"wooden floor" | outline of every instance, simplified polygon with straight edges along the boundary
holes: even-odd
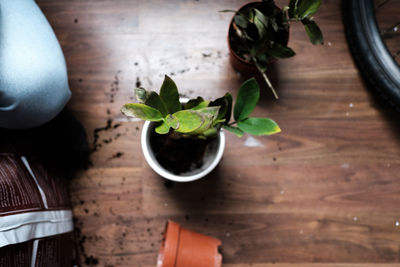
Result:
[[[264,89],[254,115],[274,118],[282,128],[282,133],[271,137],[237,137],[227,133],[227,145],[223,159],[218,168],[205,179],[193,183],[168,186],[147,166],[141,151],[139,137],[143,122],[128,120],[118,112],[122,104],[133,101],[133,89],[137,85],[158,91],[164,75],[169,73],[185,96],[194,97],[201,94],[211,99],[230,91],[235,96],[241,81],[229,64],[226,37],[231,14],[219,13],[221,9],[237,9],[247,1],[177,0],[172,1],[134,0],[39,0],[38,3],[54,28],[65,53],[73,97],[69,106],[84,125],[93,148],[92,167],[78,176],[71,185],[71,193],[82,246],[81,250],[84,266],[94,265],[108,267],[154,266],[166,220],[171,219],[186,227],[221,239],[224,267],[357,266],[393,266],[400,261],[400,132],[398,116],[378,103],[365,88],[349,53],[341,20],[340,1],[324,0],[320,11],[315,17],[325,35],[325,44],[316,48],[309,43],[301,25],[293,25],[289,44],[298,54],[293,58],[279,61],[274,67],[273,81],[281,98],[276,102],[268,91]]]

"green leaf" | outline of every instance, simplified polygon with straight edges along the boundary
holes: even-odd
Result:
[[[219,111],[216,120],[224,119],[227,111],[228,104],[228,100],[224,96],[210,102],[209,107],[219,107]]]
[[[214,119],[213,126],[215,126],[220,123],[224,123],[225,121],[225,119],[216,119],[215,121]]]
[[[143,88],[135,88],[135,95],[137,100],[142,103],[146,103],[145,102],[151,93],[151,92],[148,91]]]
[[[259,99],[260,90],[257,82],[255,78],[251,78],[242,84],[239,90],[234,109],[234,120],[239,121],[245,119],[249,116],[254,109]]]
[[[266,55],[266,50],[265,53],[261,54],[258,54],[255,56],[256,60],[257,63],[260,68],[261,71],[265,73],[267,70],[268,62],[270,62],[271,58],[272,57],[267,54]]]
[[[297,5],[299,0],[290,0],[289,4],[289,8],[288,13],[290,19],[296,18],[295,17],[295,12],[297,8]]]
[[[254,23],[254,11],[253,9],[249,9],[247,10],[246,10],[240,13],[243,17],[245,17],[250,23]]]
[[[298,4],[297,13],[300,19],[309,18],[317,12],[321,4],[321,0],[300,0]]]
[[[211,101],[204,101],[200,103],[196,106],[190,109],[194,110],[198,110],[203,108],[208,107],[208,106],[210,102]]]
[[[174,116],[170,114],[166,116],[164,122],[165,120],[165,122],[168,126],[174,128],[172,129],[177,129],[179,127],[179,123],[178,119]]]
[[[184,110],[176,112],[172,115],[178,119],[179,125],[177,129],[174,129],[178,132],[183,133],[189,133],[194,131],[200,127],[203,124],[204,120],[203,116],[197,112],[192,110]]]
[[[187,102],[184,106],[184,109],[191,109],[196,106],[200,104],[200,103],[204,101],[205,100],[201,97],[199,95],[196,99],[192,99]]]
[[[266,29],[268,26],[268,19],[260,10],[256,9],[254,9],[255,13],[255,18],[259,20],[265,27]]]
[[[215,128],[211,128],[209,129],[204,132],[203,133],[204,136],[207,137],[212,137],[217,135],[218,134],[218,130]]]
[[[304,19],[306,20],[302,20],[303,25],[304,24],[306,32],[312,44],[316,45],[319,44],[323,44],[323,35],[320,29],[316,23],[312,20]]]
[[[281,130],[277,124],[272,120],[268,118],[259,118],[253,117],[255,118],[247,118],[246,120],[240,121],[237,124],[238,126],[241,130],[250,134],[259,136],[262,135],[271,135],[280,132]]]
[[[169,114],[171,114],[180,110],[181,110],[181,105],[179,99],[179,95],[178,90],[176,85],[172,79],[166,75],[165,74],[165,78],[161,87],[160,92],[160,96],[166,105]]]
[[[212,127],[213,120],[213,116],[210,114],[203,114],[199,113],[202,115],[203,121],[203,122],[200,127],[193,131],[188,134],[202,134],[206,131]]]
[[[165,122],[162,123],[158,126],[155,128],[156,133],[161,134],[165,134],[169,133],[170,126]]]
[[[254,24],[255,24],[259,35],[259,39],[263,39],[266,35],[268,24],[268,18],[265,17],[263,13],[256,9],[254,9],[255,14],[254,19]]]
[[[278,25],[275,18],[270,18],[269,21],[271,25],[275,32],[277,32],[279,27],[278,26]]]
[[[153,91],[154,92],[150,92],[150,94],[145,101],[145,105],[152,107],[160,111],[163,116],[165,116],[169,113],[168,112],[167,108],[164,102],[161,98],[157,93]]]
[[[225,97],[225,98],[228,102],[228,104],[225,116],[224,119],[225,117],[225,122],[226,124],[229,123],[230,119],[231,119],[232,111],[232,105],[233,99],[230,93],[226,93],[224,97]]]
[[[230,93],[226,93],[224,96],[217,99],[211,102],[210,102],[209,106],[218,106],[220,107],[218,115],[216,119],[217,120],[223,120],[228,123],[231,117],[232,107],[232,97]]]
[[[246,28],[247,28],[249,22],[248,21],[248,20],[241,15],[239,14],[238,14],[234,16],[234,21],[236,25],[240,27],[245,29]]]
[[[131,103],[133,104],[126,104],[121,108],[121,112],[125,115],[131,117],[136,117],[144,120],[153,121],[159,121],[163,120],[163,118],[162,114],[158,110],[143,104]]]
[[[236,136],[241,137],[244,135],[244,132],[240,129],[236,127],[225,125],[224,124],[223,128],[235,134]]]
[[[225,9],[226,10],[221,10],[218,12],[225,13],[229,13],[227,12],[232,13],[239,13],[235,10]]]
[[[220,108],[219,106],[212,106],[214,107],[210,107],[202,108],[197,110],[198,112],[206,114],[211,116],[213,121],[215,119],[219,116],[218,115]]]
[[[287,58],[291,57],[295,55],[295,52],[290,48],[279,43],[275,43],[275,45],[271,48],[270,48],[265,52],[269,55],[276,58]]]

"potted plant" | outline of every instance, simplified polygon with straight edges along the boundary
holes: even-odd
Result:
[[[280,132],[279,126],[270,118],[249,117],[259,99],[259,86],[254,78],[248,80],[241,85],[234,108],[232,102],[232,96],[228,93],[213,101],[208,101],[200,97],[186,101],[180,101],[177,85],[166,75],[158,95],[155,91],[148,91],[143,88],[134,89],[138,103],[125,104],[120,111],[127,116],[136,117],[146,121],[142,130],[141,143],[145,158],[154,171],[165,178],[175,181],[182,182],[192,181],[203,177],[213,170],[221,160],[225,144],[225,137],[222,128],[231,132],[240,137],[245,133],[256,135],[270,135]],[[234,121],[231,121],[232,108]]]
[[[230,60],[232,65],[239,73],[252,74],[259,72],[273,93],[277,100],[278,96],[266,73],[268,65],[279,59],[292,57],[296,53],[288,46],[290,22],[301,22],[304,26],[311,43],[315,45],[323,43],[323,36],[321,31],[312,16],[317,12],[321,4],[321,0],[290,0],[289,5],[282,8],[276,6],[274,0],[264,0],[261,2],[252,2],[245,5],[237,11],[227,10],[221,12],[235,12],[229,27],[228,36],[228,44],[230,52]]]

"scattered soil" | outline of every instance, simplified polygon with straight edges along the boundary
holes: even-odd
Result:
[[[91,255],[87,255],[85,251],[85,247],[84,244],[88,238],[87,239],[86,235],[82,234],[81,228],[82,224],[75,216],[74,219],[74,223],[75,227],[74,230],[75,238],[78,244],[78,254],[83,257],[85,265],[93,266],[98,265],[99,261],[97,258]]]
[[[188,137],[183,137],[175,133],[163,135],[157,134],[153,131],[150,140],[152,149],[158,162],[166,169],[178,175],[184,173],[194,170],[202,166],[205,152],[210,141],[209,139],[205,140]]]
[[[85,257],[85,264],[90,266],[97,265],[99,263],[97,258],[92,257],[94,256],[88,256],[90,257]]]
[[[106,131],[112,128],[113,127],[112,124],[113,121],[110,117],[107,121],[106,126],[95,128],[93,131],[93,143],[92,152],[97,151],[102,145],[103,144],[99,143],[99,133],[103,131]]]
[[[119,74],[123,71],[119,70],[118,70],[114,76],[114,80],[110,85],[110,92],[106,93],[106,95],[109,95],[109,102],[112,103],[114,102],[114,98],[117,93],[119,90],[119,84],[120,80],[119,79]]]
[[[118,152],[113,155],[112,156],[112,157],[107,160],[117,159],[115,158],[120,158],[125,154],[122,152]]]
[[[140,88],[141,86],[141,82],[139,77],[137,77],[136,80],[136,85],[135,83],[136,87],[136,88]]]
[[[94,129],[92,133],[93,135],[93,141],[91,149],[91,152],[95,152],[99,150],[103,146],[111,143],[123,135],[124,134],[120,132],[114,133],[112,131],[119,128],[124,124],[120,123],[113,123],[112,115],[112,111],[108,108],[106,110],[107,117],[108,117],[105,123],[105,126],[98,127]],[[112,99],[115,95],[118,90],[119,79],[117,75],[121,72],[118,71],[112,84],[111,93],[109,94]],[[101,138],[103,132],[109,132],[110,130],[113,137],[108,136],[110,135],[106,133],[106,136]],[[110,159],[117,158],[123,155],[113,155]],[[127,127],[125,130],[128,131]]]

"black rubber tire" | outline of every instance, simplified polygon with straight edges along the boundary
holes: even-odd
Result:
[[[343,19],[348,43],[354,59],[364,79],[368,85],[381,95],[381,96],[398,110],[400,110],[400,66],[391,55],[380,35],[375,16],[373,0],[342,0]]]

